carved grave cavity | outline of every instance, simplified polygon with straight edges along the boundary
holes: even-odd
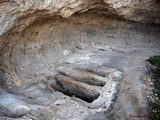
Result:
[[[77,101],[81,102],[85,106],[92,109],[96,109],[100,108],[101,109],[105,109],[109,107],[111,102],[114,97],[115,92],[116,94],[118,84],[120,83],[122,76],[122,72],[119,72],[118,70],[101,66],[96,67],[90,66],[75,66],[77,67],[72,67],[68,68],[62,67],[57,70],[58,74],[55,75],[48,78],[47,79],[49,80],[49,84],[54,90],[59,91]]]

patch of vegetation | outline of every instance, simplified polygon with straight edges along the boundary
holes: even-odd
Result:
[[[154,65],[159,68],[160,68],[160,56],[155,56],[153,57],[152,57],[146,61],[150,62],[153,66]]]
[[[150,69],[150,73],[154,81],[153,82],[153,95],[154,101],[149,101],[148,106],[149,113],[152,117],[153,116],[155,117],[151,119],[154,120],[160,120],[160,56],[154,56],[147,60],[149,63],[153,65],[153,68]]]

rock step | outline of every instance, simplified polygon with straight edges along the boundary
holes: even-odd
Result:
[[[100,93],[99,93],[93,88],[94,87],[87,84],[80,82],[76,81],[73,79],[63,75],[59,74],[58,74],[54,76],[55,80],[52,85],[54,88],[55,89],[64,93],[65,94],[70,95],[68,96],[72,95],[76,95],[75,96],[80,98],[86,101],[91,103],[93,101],[99,97]]]
[[[67,76],[77,81],[85,83],[90,85],[97,86],[104,86],[106,82],[104,81],[104,77],[93,74],[91,72],[81,69],[75,68],[77,69],[73,68],[72,70],[59,71],[60,74]]]
[[[111,71],[111,69],[103,67],[93,67],[89,66],[89,67],[84,66],[82,67],[77,67],[77,69],[86,71],[91,72],[91,73],[99,76],[106,77]]]

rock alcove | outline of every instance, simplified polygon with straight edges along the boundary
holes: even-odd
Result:
[[[46,0],[44,1],[37,1],[31,0],[29,1],[4,1],[0,2],[1,22],[0,27],[0,66],[0,119],[15,120],[23,119],[48,120],[83,120],[92,120],[96,119],[100,120],[113,119],[128,119],[131,114],[141,114],[146,113],[147,103],[143,90],[146,86],[140,78],[144,75],[147,69],[145,60],[151,56],[160,54],[160,33],[159,20],[160,16],[159,11],[159,2],[150,0],[146,1],[133,1],[127,0],[123,2],[117,0],[91,1],[76,0],[70,1],[58,1],[60,2]]]

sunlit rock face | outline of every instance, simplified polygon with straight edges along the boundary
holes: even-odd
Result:
[[[146,23],[159,23],[160,21],[160,8],[159,1],[157,0],[122,0],[124,1],[118,0],[57,0],[26,0],[28,1],[20,0],[2,0],[0,3],[0,16],[1,14],[0,23],[0,35],[1,35],[10,29],[17,26],[19,30],[23,29],[34,21],[43,17],[50,17],[56,15],[57,15],[61,16],[65,18],[69,17],[73,14],[79,12],[77,13],[82,13],[89,10],[95,10],[94,13],[98,12],[103,13],[109,16],[112,15],[123,18],[127,20],[136,21]]]
[[[108,5],[108,9],[111,10],[115,10],[117,16],[121,16],[127,20],[135,21],[139,22],[148,23],[155,23],[159,24],[160,22],[160,11],[159,13],[160,9],[159,8],[160,4],[159,0],[122,0],[124,1],[118,0],[104,0],[104,2]]]
[[[18,119],[57,120],[72,119],[70,120],[113,119],[115,118],[109,118],[107,112],[113,102],[119,88],[118,99],[112,111],[116,119],[127,119],[131,115],[145,114],[147,105],[145,97],[141,89],[146,87],[139,78],[143,75],[146,70],[145,60],[151,56],[156,55],[160,55],[160,29],[159,25],[160,21],[160,2],[156,0],[71,0],[1,0],[0,3],[0,119],[14,120]],[[121,84],[120,89],[118,84]]]

